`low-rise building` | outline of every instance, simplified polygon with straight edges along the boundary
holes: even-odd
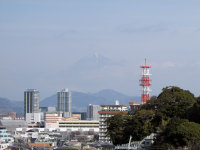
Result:
[[[32,122],[36,123],[41,121],[40,117],[40,113],[26,113],[26,118],[25,118],[27,123],[34,123]]]
[[[140,108],[141,104],[141,102],[129,102],[130,110],[131,113],[133,113]]]
[[[23,128],[23,127],[27,128],[28,126],[28,125],[25,120],[0,120],[0,128],[5,128],[9,131],[7,132],[14,133],[17,127],[18,129],[19,127]]]
[[[85,112],[72,112],[72,114],[80,114],[81,115],[81,119],[79,120],[87,120],[87,113]]]
[[[63,128],[70,129],[72,131],[76,131],[80,130],[80,129],[84,131],[88,131],[92,130],[96,132],[99,132],[99,121],[95,121],[79,120],[73,121],[67,120],[69,121],[59,121],[59,128]]]
[[[14,141],[14,139],[11,134],[7,132],[7,129],[3,128],[1,129],[0,130],[0,141],[3,141],[7,143],[13,143]]]
[[[59,123],[58,123],[62,118],[62,116],[60,116],[56,113],[45,113],[45,128],[58,128],[59,127]]]

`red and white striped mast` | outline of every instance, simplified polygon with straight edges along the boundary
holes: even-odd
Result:
[[[150,70],[151,66],[147,66],[146,63],[146,57],[145,60],[145,65],[139,67],[142,68],[142,76],[140,80],[140,86],[142,86],[142,93],[141,97],[142,103],[146,103],[150,98],[149,93],[151,91],[150,88],[151,84],[149,83],[153,80],[150,79]]]

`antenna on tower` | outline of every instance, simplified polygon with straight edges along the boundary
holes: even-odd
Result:
[[[150,70],[151,66],[147,66],[146,63],[146,57],[145,60],[145,65],[139,67],[142,68],[142,76],[140,80],[140,86],[142,86],[142,93],[141,97],[142,103],[146,103],[150,98],[149,93],[151,91],[150,88],[151,84],[149,83],[153,80],[150,79]]]

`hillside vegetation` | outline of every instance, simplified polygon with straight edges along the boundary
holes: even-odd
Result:
[[[190,91],[184,90],[178,87],[173,86],[164,88],[158,97],[153,96],[147,103],[142,105],[139,110],[135,111],[132,116],[127,116],[122,114],[118,114],[112,117],[107,119],[108,128],[107,133],[111,138],[112,142],[116,145],[117,144],[121,144],[128,143],[129,136],[132,135],[134,141],[139,141],[152,133],[157,133],[156,139],[153,145],[152,144],[152,149],[173,149],[182,148],[186,146],[190,149],[199,149],[200,147],[200,111],[200,98],[195,98],[193,94]]]

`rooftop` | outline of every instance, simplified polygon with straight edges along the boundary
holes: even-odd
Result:
[[[141,105],[141,102],[129,102],[129,105]]]
[[[50,147],[50,144],[48,143],[30,143],[27,145],[31,145],[37,147]]]
[[[126,107],[129,105],[99,105],[102,107],[108,106],[115,107],[124,107],[122,106]]]
[[[119,113],[128,114],[128,111],[98,111],[99,114],[118,114]]]

